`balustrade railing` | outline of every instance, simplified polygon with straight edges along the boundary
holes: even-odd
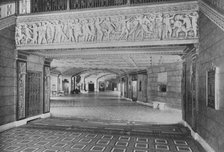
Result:
[[[105,7],[122,6],[126,5],[128,6],[132,5],[136,5],[148,3],[158,3],[171,2],[184,1],[188,1],[186,0],[4,0],[0,1],[0,18],[3,18],[11,15],[16,13],[17,14],[22,14],[37,13],[44,12],[59,11],[72,10],[79,9],[92,8]]]
[[[128,0],[70,0],[70,9],[77,9],[88,8],[103,7],[107,7],[121,5],[126,5]]]
[[[130,4],[136,4],[149,3],[158,3],[167,2],[176,1],[174,0],[130,0]],[[182,1],[180,0],[175,0],[178,1]]]
[[[32,13],[43,12],[56,11],[67,10],[67,0],[31,0],[31,11]]]
[[[16,10],[16,9],[15,5],[16,7],[15,1],[12,1],[8,0],[10,1],[2,0],[4,1],[0,1],[0,19],[3,18],[10,16],[15,14]]]
[[[160,3],[164,2],[181,1],[187,1],[185,0],[21,0],[27,3],[27,1],[30,1],[31,13],[44,12],[55,11],[80,9],[90,8],[105,7],[119,6],[126,5],[131,5],[147,3]]]

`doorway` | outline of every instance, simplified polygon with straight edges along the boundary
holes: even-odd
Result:
[[[137,101],[137,80],[133,80],[135,81],[132,81],[132,99],[133,101]]]
[[[41,88],[40,83],[41,85],[41,79],[42,73],[40,72],[32,71],[28,71],[27,73],[28,77],[27,75],[26,96],[26,116],[29,117],[41,114],[41,99],[40,101]]]
[[[89,91],[90,92],[94,92],[94,83],[90,82],[88,85]]]

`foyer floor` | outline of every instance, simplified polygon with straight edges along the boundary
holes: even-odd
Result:
[[[67,96],[55,97],[51,98],[51,113],[53,117],[76,118],[80,118],[84,119],[84,118],[92,120],[107,120],[112,121],[116,120],[129,123],[131,122],[136,123],[140,122],[141,123],[145,123],[143,122],[154,124],[170,124],[179,123],[182,119],[182,115],[181,110],[176,110],[172,109],[162,111],[148,106],[138,104],[138,103],[130,101],[120,98],[117,92],[110,91],[112,92],[108,92],[92,93],[75,95]]]
[[[181,119],[181,111],[169,110],[161,111],[129,101],[120,98],[116,92],[96,93],[69,96],[52,98],[51,103],[51,109],[52,117],[44,119],[38,119],[30,122],[26,125],[8,130],[0,133],[0,152],[205,152],[201,146],[191,137],[189,129],[178,123]]]
[[[202,148],[190,135],[190,131],[183,126],[178,124],[168,125],[136,124],[131,124],[113,123],[111,124],[107,122],[101,121],[96,122],[94,121],[83,119],[48,118],[46,119],[41,119],[31,122],[26,125],[0,133],[0,151],[3,152],[205,152]]]

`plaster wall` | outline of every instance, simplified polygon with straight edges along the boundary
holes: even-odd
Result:
[[[198,69],[198,78],[199,76],[198,83],[198,105],[197,118],[198,116],[197,123],[197,131],[202,138],[206,140],[213,149],[217,152],[223,152],[224,146],[224,93],[223,95],[224,89],[224,35],[224,31],[223,31],[206,17],[204,14],[200,13],[199,23],[200,31],[200,44],[199,48]],[[218,93],[219,99],[219,109],[217,110],[207,107],[206,102],[206,76],[207,70],[212,64],[220,70],[217,73],[218,79],[216,85],[219,89],[215,92]]]
[[[155,101],[166,103],[166,107],[167,106],[172,108],[181,109],[181,104],[182,100],[181,95],[181,88],[182,68],[182,62],[178,62],[176,63],[164,64],[162,65],[149,67],[148,70],[148,78],[147,93],[148,101],[149,103],[153,103]],[[160,82],[158,80],[160,72],[161,73],[167,73],[167,81],[166,86],[167,84],[166,91],[167,92],[161,92],[159,89]]]
[[[0,112],[0,125],[3,125],[12,122],[16,120],[16,96],[17,92],[16,75],[16,58],[15,43],[14,39],[15,35],[15,26],[11,26],[0,31]]]

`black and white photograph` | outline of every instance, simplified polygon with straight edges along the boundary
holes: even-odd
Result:
[[[224,152],[224,0],[0,0],[0,152]]]

